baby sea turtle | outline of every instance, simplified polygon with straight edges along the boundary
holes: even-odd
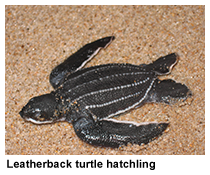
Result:
[[[50,75],[50,82],[55,90],[47,94],[32,98],[22,109],[19,113],[23,119],[37,124],[41,124],[65,121],[73,124],[74,129],[78,137],[82,140],[92,145],[112,147],[118,147],[121,145],[146,143],[160,135],[167,127],[169,123],[159,123],[155,122],[145,123],[139,123],[123,121],[119,121],[110,118],[147,103],[156,102],[163,102],[169,104],[178,101],[184,101],[192,94],[186,85],[178,83],[170,79],[164,80],[159,80],[156,76],[161,75],[170,74],[172,67],[177,63],[177,55],[174,53],[161,57],[151,64],[134,65],[130,64],[107,64],[81,69],[85,64],[99,52],[101,48],[106,48],[116,37],[110,36],[98,40],[88,44],[72,55],[59,65],[53,69]]]

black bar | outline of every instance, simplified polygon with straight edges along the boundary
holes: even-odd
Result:
[[[155,170],[155,159],[7,159],[7,170]]]

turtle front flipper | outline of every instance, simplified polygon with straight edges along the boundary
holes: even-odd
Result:
[[[157,136],[161,135],[168,125],[168,123],[154,123],[156,122],[138,124],[138,123],[122,121],[118,121],[113,119],[109,119],[103,120],[96,122],[91,117],[85,118],[87,117],[83,117],[73,123],[74,129],[78,137],[82,140],[88,143],[96,146],[100,146],[111,147],[116,148],[122,145],[127,145],[128,143],[141,145],[142,144],[146,144],[157,137]]]
[[[154,71],[158,74],[156,75],[161,75],[168,74],[172,71],[171,70],[175,64],[176,64],[178,59],[178,55],[176,53],[172,53],[172,54],[167,55],[163,57],[161,57],[152,63],[147,65],[141,65],[148,71]]]
[[[67,75],[76,71],[83,67],[86,63],[96,55],[102,48],[106,48],[115,38],[114,36],[109,36],[95,41],[91,43],[87,44],[80,49],[75,53],[69,57],[62,63],[53,69],[50,75],[50,82],[53,87],[56,88],[63,83],[64,80],[66,76]]]
[[[169,79],[165,80],[162,80],[156,79],[153,85],[153,86],[148,94],[146,100],[144,101],[149,102],[163,102],[169,104],[177,103],[178,102],[182,102],[192,95],[192,93],[189,89],[185,84],[177,83],[173,80]]]

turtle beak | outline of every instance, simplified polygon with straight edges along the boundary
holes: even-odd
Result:
[[[20,110],[19,115],[23,118],[25,118],[25,112],[24,111],[25,107],[23,107],[21,111]]]
[[[25,107],[23,107],[21,111],[20,110],[19,114],[22,118],[26,120],[28,117],[27,116],[27,112]]]
[[[23,119],[23,112],[22,109],[19,113],[19,114]]]

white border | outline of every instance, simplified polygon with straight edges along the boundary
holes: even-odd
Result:
[[[209,150],[210,146],[209,141],[209,129],[210,115],[208,107],[209,107],[209,103],[210,91],[209,93],[210,86],[208,82],[210,82],[210,69],[206,69],[206,82],[205,110],[206,115],[205,119],[206,123],[205,142],[206,143],[205,150],[206,155],[194,156],[140,156],[142,155],[134,156],[77,156],[22,156],[11,156],[5,155],[5,122],[4,118],[5,112],[5,88],[1,88],[1,121],[1,145],[4,145],[1,148],[1,170],[9,174],[20,174],[22,175],[32,173],[50,174],[55,172],[60,174],[64,171],[69,174],[74,173],[72,169],[10,169],[6,168],[7,160],[8,158],[11,162],[14,161],[25,161],[29,159],[33,159],[35,161],[45,161],[48,159],[56,161],[63,161],[67,159],[74,161],[76,160],[87,161],[95,159],[98,161],[106,162],[107,159],[114,161],[121,160],[128,161],[126,160],[133,159],[131,160],[141,159],[145,161],[156,161],[156,168],[153,172],[146,169],[108,169],[105,171],[113,174],[118,173],[135,173],[142,174],[140,173],[155,174],[179,174],[177,173],[186,174],[208,174],[209,170],[207,162],[209,162]],[[0,60],[1,60],[1,87],[5,87],[5,62],[3,58],[5,58],[5,28],[2,27],[1,36],[1,40],[3,43],[1,52],[2,56]],[[60,5],[68,3],[66,1],[58,1],[54,2],[50,1],[35,1],[6,1],[7,5],[16,4],[33,4],[40,4],[45,5],[49,3],[57,4],[58,2]],[[205,9],[206,25],[205,33],[206,39],[206,48],[209,48],[209,16],[210,10],[207,4]],[[89,172],[93,174],[105,173],[100,170],[105,170],[105,168],[101,169],[75,169],[78,171],[75,173],[83,173],[87,174]],[[5,4],[1,5],[1,24],[5,23]],[[176,1],[176,3],[180,5],[184,5],[197,4],[198,1],[182,1]],[[165,4],[165,1],[143,1],[142,4],[145,5],[154,4],[158,3],[160,5]],[[206,67],[210,67],[210,58],[209,49],[206,49],[206,55],[205,63]],[[116,2],[112,1],[97,1],[98,4],[102,3],[103,5],[107,4],[117,4],[120,2]],[[85,4],[84,3],[84,1],[71,1],[70,4],[75,5]],[[123,3],[129,4],[133,4],[140,3],[137,1],[128,1]],[[89,1],[85,2],[85,3],[92,4],[96,3],[95,1]],[[199,1],[200,5],[201,4],[206,4],[207,1]],[[172,5],[173,1],[167,1],[167,4]]]

